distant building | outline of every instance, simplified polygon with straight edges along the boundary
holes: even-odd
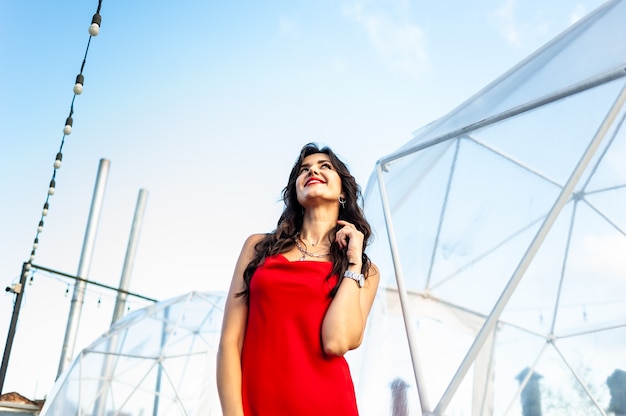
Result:
[[[0,416],[38,416],[46,400],[39,400],[33,401],[15,392],[12,392],[0,395]]]

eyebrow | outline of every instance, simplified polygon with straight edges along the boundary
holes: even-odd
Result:
[[[317,164],[330,163],[332,166],[332,161],[331,163],[330,159],[322,159],[317,161]],[[302,168],[303,167],[308,167],[312,165],[308,163],[303,163],[299,166]]]

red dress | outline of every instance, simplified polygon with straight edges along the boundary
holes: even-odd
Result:
[[[358,414],[353,383],[345,357],[328,356],[323,352],[321,340],[321,328],[323,319],[330,304],[329,292],[336,282],[336,277],[326,280],[332,264],[328,262],[304,261],[289,262],[282,254],[266,259],[265,263],[258,267],[251,280],[248,318],[242,354],[242,390],[244,414],[248,416],[334,416],[353,416]]]

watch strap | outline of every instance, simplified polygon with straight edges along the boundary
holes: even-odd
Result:
[[[359,273],[356,273],[352,271],[348,270],[347,269],[344,273],[344,277],[346,277],[356,281],[360,289],[361,288],[362,288],[364,284],[364,275]]]

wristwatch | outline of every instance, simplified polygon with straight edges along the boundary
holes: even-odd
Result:
[[[364,275],[359,273],[356,273],[352,271],[348,270],[346,270],[344,274],[344,278],[345,277],[355,280],[361,289],[364,285]]]

